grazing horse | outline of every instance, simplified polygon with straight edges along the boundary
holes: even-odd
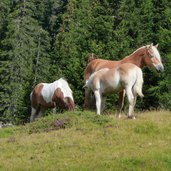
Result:
[[[117,61],[108,60],[100,59],[95,59],[93,60],[89,63],[88,64],[85,70],[85,79],[86,83],[88,81],[91,74],[103,68],[109,68],[109,69],[118,67],[119,66],[124,63],[132,63],[141,68],[142,68],[145,66],[153,67],[154,68],[159,72],[163,72],[164,70],[164,69],[159,52],[157,49],[158,45],[153,46],[153,44],[148,45],[144,46],[143,46],[138,49],[135,51],[130,55],[126,57],[121,60]],[[85,96],[84,107],[88,109],[89,109],[91,104],[90,105],[91,93],[88,89],[85,89]],[[121,113],[124,103],[125,92],[124,90],[120,92],[119,97],[119,113]]]
[[[31,110],[31,113],[30,122],[34,121],[36,117],[40,117],[46,109],[51,108],[57,108],[69,110],[74,110],[75,106],[74,100],[73,98],[72,91],[69,86],[66,80],[62,78],[58,80],[57,80],[52,83],[40,83],[35,86],[34,90],[33,90],[30,95],[32,112]]]
[[[104,68],[100,70],[95,72],[92,74],[84,87],[87,87],[88,89],[93,91],[95,96],[96,102],[96,106],[97,114],[99,114],[100,115],[104,108],[106,96],[111,93],[114,92],[123,91],[121,90],[125,89],[127,97],[128,97],[129,105],[129,109],[128,118],[134,118],[133,114],[134,110],[134,107],[136,103],[137,95],[143,97],[142,90],[143,81],[143,77],[142,70],[138,67],[135,65],[131,63],[124,63],[126,64],[121,64],[121,65],[112,69]],[[119,116],[120,118],[120,113]]]

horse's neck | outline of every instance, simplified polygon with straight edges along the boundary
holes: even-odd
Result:
[[[137,50],[130,55],[121,60],[121,63],[132,63],[141,68],[145,65],[143,58],[144,56],[144,50],[145,49],[141,48]]]
[[[67,82],[63,80],[60,80],[59,88],[60,88],[63,93],[64,97],[69,97],[73,100],[72,92]]]

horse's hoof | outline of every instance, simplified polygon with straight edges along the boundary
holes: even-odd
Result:
[[[128,119],[136,119],[135,116],[128,116]]]
[[[121,115],[116,116],[120,119],[121,117]]]

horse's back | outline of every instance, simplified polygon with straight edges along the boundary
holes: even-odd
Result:
[[[57,80],[52,83],[41,83],[43,84],[43,88],[41,94],[45,100],[47,102],[51,102],[52,100],[52,98],[56,89],[59,88],[60,88],[63,93],[63,90],[66,85],[66,84],[62,79],[58,79],[60,80]]]
[[[116,67],[120,64],[120,61],[116,61],[101,59],[95,59],[89,63],[85,71],[85,79],[88,80],[91,74],[94,73],[94,72],[104,68],[106,68],[110,69]]]
[[[130,63],[124,63],[120,65],[117,69],[121,72],[121,71],[126,74],[128,75],[131,71],[136,72],[142,72],[142,71],[139,67],[134,64]]]
[[[52,83],[42,83],[43,87],[41,93],[41,95],[46,102],[48,103],[52,101],[52,97],[54,93],[55,89],[55,88]]]

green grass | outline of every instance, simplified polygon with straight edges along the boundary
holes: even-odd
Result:
[[[8,137],[13,134],[14,134],[14,130],[10,128],[2,128],[4,129],[0,129],[0,138],[4,138]]]
[[[77,171],[116,171],[120,171],[124,170],[133,171],[152,171],[167,171],[171,170],[171,112],[163,111],[139,113],[137,119],[133,120],[128,120],[124,115],[120,120],[113,115],[107,115],[97,116],[95,113],[86,111],[85,112],[77,111],[72,113],[67,112],[63,114],[51,115],[41,118],[37,121],[23,126],[0,129],[0,170],[18,171],[33,170],[37,171],[41,170],[58,171],[56,170]]]

